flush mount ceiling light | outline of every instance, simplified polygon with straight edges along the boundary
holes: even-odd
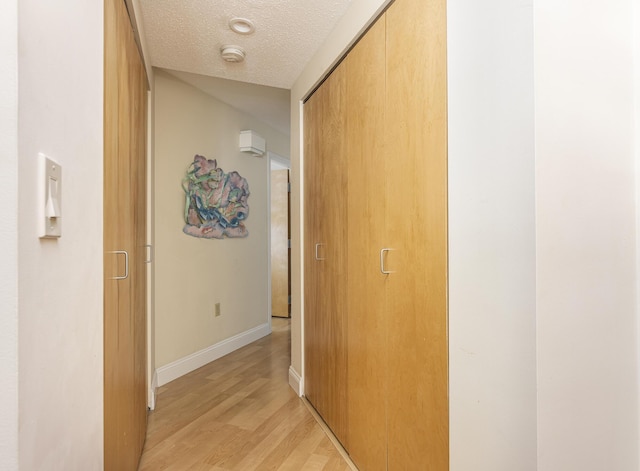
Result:
[[[235,17],[237,18],[232,18],[229,22],[230,29],[239,34],[247,35],[251,34],[255,31],[255,27],[251,20],[243,18]]]
[[[224,60],[228,62],[235,63],[243,62],[245,58],[245,52],[240,46],[230,45],[226,45],[221,47],[221,55]]]

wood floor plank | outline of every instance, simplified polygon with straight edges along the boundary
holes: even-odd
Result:
[[[288,385],[288,373],[290,362],[290,320],[273,318],[272,334],[159,388],[155,410],[149,414],[147,439],[140,464],[139,471],[191,471],[310,470],[352,470],[302,400],[298,398]]]
[[[297,447],[309,434],[317,424],[314,418],[306,415],[303,420],[297,426],[292,428],[290,432],[281,440],[275,448],[267,449],[268,454],[259,465],[256,469],[260,470],[277,470],[291,453],[295,451]]]
[[[312,454],[307,460],[304,464],[302,469],[306,471],[321,471],[325,469],[325,466],[329,460],[327,456]]]

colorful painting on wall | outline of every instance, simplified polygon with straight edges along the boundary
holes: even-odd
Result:
[[[193,237],[215,239],[248,237],[248,232],[243,222],[248,216],[249,212],[248,199],[250,193],[247,181],[236,170],[226,173],[218,167],[216,160],[207,160],[205,156],[195,155],[194,160],[190,165],[182,184],[186,197],[184,214],[185,224],[183,232]]]

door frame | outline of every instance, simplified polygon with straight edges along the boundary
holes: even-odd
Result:
[[[268,318],[269,330],[271,330],[272,318],[272,300],[271,267],[271,189],[271,171],[275,169],[287,169],[291,172],[291,164],[290,159],[270,151],[267,151],[267,200],[269,203],[267,206],[267,220],[269,223],[269,229],[267,232],[267,271],[266,275],[267,281],[267,291],[268,295],[267,299],[268,307],[267,314]],[[289,276],[291,276],[291,266],[289,266]],[[291,219],[291,215],[289,213],[289,220]]]

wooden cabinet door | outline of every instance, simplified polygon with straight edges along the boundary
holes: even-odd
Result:
[[[346,317],[347,261],[347,168],[345,156],[345,75],[342,68],[338,68],[305,104],[305,336],[305,394],[341,442],[346,443],[347,418],[346,399],[347,392]]]
[[[105,55],[104,186],[104,447],[104,470],[128,471],[137,469],[146,433],[146,269],[144,262],[146,229],[146,77],[134,38],[128,15],[123,0],[106,0],[105,5]]]
[[[394,249],[388,256],[388,268],[395,271],[388,279],[387,327],[389,339],[388,358],[388,470],[447,470],[449,452],[447,310],[447,148],[446,27],[445,0],[398,0],[386,12],[387,38],[386,150],[390,164],[387,173],[387,243]]]
[[[360,470],[374,471],[386,469],[386,428],[387,356],[385,286],[388,279],[380,271],[380,249],[385,247],[386,217],[386,194],[385,111],[385,18],[375,24],[351,51],[344,62],[347,72],[347,149],[349,171],[348,236],[348,390],[349,454]]]

